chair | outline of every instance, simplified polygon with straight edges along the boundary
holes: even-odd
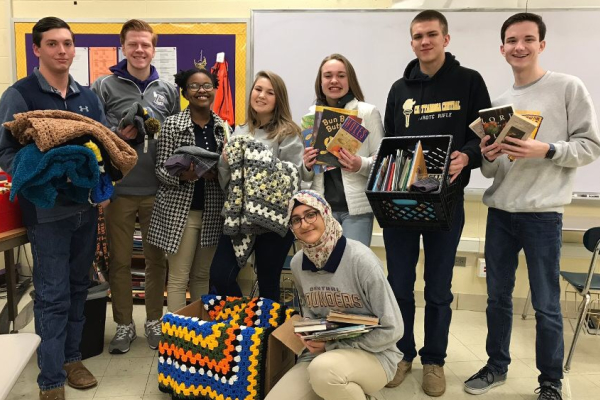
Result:
[[[583,244],[589,251],[593,253],[589,269],[587,273],[580,273],[561,271],[560,274],[566,280],[568,284],[574,288],[576,293],[582,296],[583,298],[579,306],[579,313],[573,339],[566,362],[564,366],[564,371],[569,373],[572,359],[578,339],[584,324],[586,324],[589,317],[588,313],[591,300],[591,294],[600,293],[600,274],[596,274],[595,271],[597,261],[597,257],[600,251],[600,227],[596,227],[587,230],[583,237]]]

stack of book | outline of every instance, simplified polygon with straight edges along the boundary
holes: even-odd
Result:
[[[328,341],[353,338],[369,332],[373,329],[379,327],[379,319],[374,316],[367,315],[349,314],[335,311],[331,311],[326,319],[310,319],[299,321],[294,321],[294,332],[302,334],[304,339],[316,341]]]
[[[381,162],[371,188],[372,191],[398,191],[402,192],[410,191],[412,185],[417,181],[428,177],[423,148],[420,141],[418,141],[412,154],[401,149],[396,150],[396,154],[391,154],[385,157]]]
[[[543,119],[541,115],[525,112],[515,112],[512,105],[504,105],[480,110],[479,113],[480,117],[471,123],[470,128],[481,138],[489,134],[490,138],[487,144],[490,145],[494,143],[504,143],[506,137],[511,137],[523,140],[535,137]]]
[[[348,110],[330,107],[317,106],[314,115],[308,115],[302,118],[302,123],[303,135],[305,143],[305,147],[313,147],[318,150],[315,173],[320,173],[332,168],[343,167],[339,161],[340,150],[343,149],[352,154],[356,154],[368,136],[369,132],[365,127],[361,125],[362,120],[358,116],[358,110]]]

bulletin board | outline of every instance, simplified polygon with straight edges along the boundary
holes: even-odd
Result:
[[[206,68],[210,69],[215,63],[217,54],[223,52],[228,65],[228,76],[234,101],[235,119],[237,125],[245,121],[247,46],[247,22],[179,23],[158,23],[148,22],[158,36],[157,51],[153,63],[159,69],[160,78],[172,81],[172,73],[194,67],[194,61],[206,60]],[[75,65],[88,65],[88,76],[81,67],[77,71],[83,82],[91,85],[97,76],[111,73],[107,69],[108,64],[119,59],[120,44],[119,35],[123,23],[89,23],[69,23],[75,35],[76,57]],[[16,79],[21,79],[32,72],[39,62],[32,49],[32,29],[35,22],[14,22],[15,39]],[[182,98],[182,108],[187,106],[187,101]],[[167,74],[160,74],[160,70],[170,72]],[[161,69],[156,63],[164,64]]]

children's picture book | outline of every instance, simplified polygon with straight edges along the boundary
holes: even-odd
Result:
[[[314,130],[315,114],[309,114],[302,117],[301,124],[302,134],[304,141],[305,148],[308,147],[312,147],[315,139]]]
[[[513,105],[504,105],[480,110],[479,113],[485,134],[491,137],[489,143],[494,143],[514,113]]]
[[[413,157],[413,161],[409,175],[407,187],[410,191],[412,184],[419,180],[426,178],[428,176],[427,171],[427,167],[420,139],[415,146],[415,151]]]
[[[327,144],[326,149],[337,157],[340,157],[339,152],[342,148],[355,155],[366,139],[369,133],[369,131],[353,118],[346,118],[340,128],[331,141]]]
[[[524,116],[514,113],[496,140],[497,143],[504,143],[506,137],[510,137],[522,140],[526,140],[530,137],[533,132],[537,130],[537,124],[530,119]]]
[[[315,142],[313,147],[320,151],[317,155],[317,163],[341,167],[337,157],[328,151],[327,150],[327,146],[339,130],[346,119],[351,116],[357,117],[358,113],[358,110],[348,110],[329,107],[323,107],[322,113],[316,134]],[[315,126],[317,123],[317,117],[315,117]]]

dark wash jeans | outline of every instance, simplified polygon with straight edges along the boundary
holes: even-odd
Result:
[[[89,284],[89,274],[95,256],[98,212],[96,208],[91,208],[61,220],[29,226],[27,230],[34,262],[33,277],[35,292],[34,307],[35,331],[41,338],[41,343],[37,350],[39,371],[37,382],[42,391],[64,386],[66,377],[63,364],[81,360],[80,346],[82,331],[85,319],[83,312]]]
[[[539,382],[550,382],[560,386],[560,380],[563,376],[562,367],[564,354],[563,325],[560,301],[559,267],[562,238],[562,214],[554,212],[534,213],[511,213],[496,209],[488,209],[485,249],[487,292],[488,290],[487,320],[488,332],[486,348],[489,357],[488,366],[501,373],[507,372],[511,360],[509,350],[513,316],[512,294],[514,287],[519,252],[522,248],[525,254],[531,291],[531,297],[536,319],[536,366],[541,373],[538,378]]]
[[[418,351],[423,364],[444,365],[448,343],[449,328],[452,314],[450,306],[453,300],[451,286],[456,253],[464,224],[464,203],[461,197],[455,209],[451,231],[423,231],[394,228],[383,229],[389,282],[397,299],[404,322],[404,336],[397,343],[397,347],[404,355],[403,360],[412,361],[417,355],[414,333],[415,302],[414,295],[414,285],[416,278],[416,268],[420,251],[420,237],[423,236],[424,255],[425,305],[425,332],[424,347]]]
[[[293,235],[289,229],[287,233],[283,238],[276,233],[272,232],[264,233],[256,236],[254,246],[255,263],[260,296],[279,302],[280,298],[280,278],[282,269],[290,248],[294,240]],[[220,295],[235,296],[241,296],[242,292],[237,282],[237,277],[240,271],[235,255],[233,246],[230,237],[223,234],[220,239],[212,262],[210,271],[211,293]]]

